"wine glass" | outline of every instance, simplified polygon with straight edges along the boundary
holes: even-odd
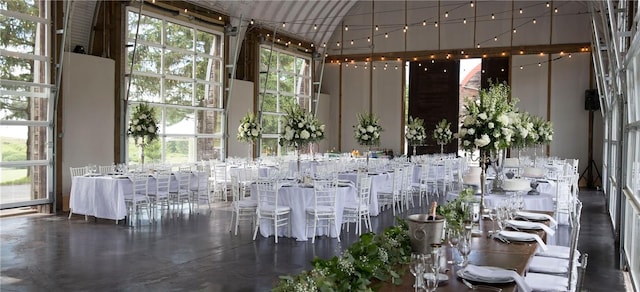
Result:
[[[417,291],[423,287],[423,280],[422,282],[424,271],[425,273],[425,262],[424,255],[419,253],[412,253],[411,255],[410,268],[411,273],[415,276],[415,281],[414,285],[415,291]]]
[[[458,229],[449,227],[447,230],[447,236],[448,242],[451,248],[451,260],[446,263],[450,264],[457,264],[456,257],[455,253],[456,253],[458,242],[459,244],[460,233]]]
[[[471,250],[471,226],[465,226],[465,229],[462,237],[461,237],[459,242],[457,248],[459,252],[462,257],[462,262],[458,265],[464,267],[468,264],[468,255],[470,254]]]
[[[424,261],[425,268],[424,279],[424,283],[423,287],[427,292],[431,292],[435,291],[438,286],[439,280],[438,282],[438,277],[440,265],[440,257],[438,249],[434,249],[432,253],[425,255],[425,263]]]

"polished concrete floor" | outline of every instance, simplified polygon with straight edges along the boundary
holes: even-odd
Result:
[[[342,242],[324,237],[317,238],[315,244],[282,238],[275,245],[273,237],[253,239],[249,224],[242,225],[237,237],[228,231],[230,211],[224,204],[218,202],[210,212],[204,207],[197,213],[167,214],[155,225],[142,220],[134,228],[122,223],[117,225],[112,221],[90,219],[86,222],[83,215],[74,215],[69,221],[65,215],[33,215],[0,219],[0,291],[268,291],[278,280],[279,276],[310,268],[310,260],[315,257],[327,258],[338,254],[357,238],[351,233],[343,232]],[[584,203],[583,224],[579,245],[580,251],[589,253],[589,262],[584,287],[584,291],[624,291],[623,275],[615,266],[616,257],[610,221],[607,216],[602,193],[593,191],[581,191],[580,196]],[[379,231],[393,223],[394,219],[389,209],[373,219],[374,229]],[[563,228],[555,240],[560,243],[568,243],[568,230]],[[411,213],[425,212],[417,208],[407,211]]]

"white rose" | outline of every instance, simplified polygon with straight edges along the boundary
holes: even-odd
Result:
[[[304,127],[304,123],[300,122],[298,124],[298,128],[303,128]]]
[[[468,132],[466,128],[461,128],[459,134],[460,137],[465,136],[467,133]]]
[[[243,132],[243,128],[241,124],[238,128],[238,132]]]
[[[137,127],[136,125],[136,130],[139,131],[143,130],[142,129],[142,128],[139,124]]]
[[[469,146],[470,145],[470,141],[466,140],[464,141],[463,142],[464,147],[465,146]]]
[[[475,129],[473,128],[469,128],[467,131],[468,134],[470,135],[474,135],[475,133]]]
[[[147,115],[146,117],[146,114],[141,114],[140,117],[140,119],[146,119]]]
[[[487,118],[487,114],[483,112],[484,113],[480,113],[478,116],[478,118],[483,119],[481,120],[486,120]]]
[[[252,129],[251,131],[251,135],[255,137],[257,137],[259,133],[257,129]]]
[[[320,131],[324,131],[325,129],[325,125],[323,124],[324,125],[320,125]]]
[[[289,141],[293,139],[293,132],[285,132],[284,138]]]
[[[503,114],[497,117],[497,121],[499,122],[503,125],[508,125],[510,122],[509,117],[507,115]]]
[[[248,130],[249,128],[249,124],[247,123],[246,122],[243,126],[245,130]]]
[[[153,126],[149,126],[147,129],[149,133],[154,133],[155,131],[155,127]]]
[[[297,133],[295,133],[294,137],[297,139],[301,138],[299,137],[301,136]]]
[[[379,138],[379,133],[375,132],[377,133],[373,133],[373,137],[376,139]]]
[[[300,134],[300,138],[304,139],[308,139],[310,137],[310,133],[306,130],[303,130]]]
[[[361,127],[359,127],[359,131],[362,133],[366,133],[366,129]]]
[[[475,139],[474,144],[478,147],[483,147],[489,144],[491,141],[488,135],[484,134],[483,134],[480,139]]]
[[[139,122],[139,120],[138,119],[134,119],[132,122],[133,125],[137,125]]]
[[[471,116],[466,116],[463,123],[464,123],[464,126],[470,126],[474,124],[475,124],[475,119]]]
[[[310,128],[311,131],[315,131],[316,129],[314,125],[311,125]]]
[[[489,122],[488,124],[488,128],[491,129],[495,128],[494,127],[494,123],[493,122]]]
[[[366,130],[368,131],[366,132],[373,133],[374,131],[374,130],[373,126],[369,125],[370,126],[367,126]]]
[[[361,139],[366,141],[367,140],[369,139],[369,135],[365,134],[361,136]]]
[[[317,137],[321,137],[323,134],[323,132],[321,131],[317,131],[316,134]]]

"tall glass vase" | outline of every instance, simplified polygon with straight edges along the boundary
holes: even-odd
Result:
[[[491,165],[495,173],[495,177],[492,184],[492,192],[497,193],[503,192],[504,172],[503,164],[504,160],[504,150],[500,150],[496,152],[491,152],[490,157]]]
[[[481,213],[484,214],[486,206],[485,205],[485,196],[487,192],[486,183],[486,166],[488,161],[485,153],[482,153],[481,155],[479,164],[481,168],[480,179],[480,192],[481,196],[480,201],[480,205]]]
[[[145,154],[145,149],[144,145],[141,145],[140,148],[140,160],[142,168],[144,166]]]
[[[440,145],[440,154],[443,155],[444,147],[444,143],[439,143]]]
[[[413,146],[413,153],[412,151],[413,156],[416,156],[417,154],[417,146],[415,143]]]
[[[368,170],[369,168],[369,158],[371,154],[371,146],[368,146],[367,150],[366,159],[366,166]]]

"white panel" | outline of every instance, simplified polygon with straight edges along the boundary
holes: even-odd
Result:
[[[591,57],[589,53],[574,53],[571,58],[563,58],[552,63],[551,75],[551,120],[554,126],[554,133],[553,140],[550,146],[550,155],[566,158],[576,158],[580,160],[579,166],[581,171],[586,168],[588,151],[588,112],[584,108],[584,91],[589,88],[589,73]],[[558,57],[558,55],[553,55],[552,58]]]
[[[388,2],[375,2],[375,24],[379,26],[379,31],[375,32],[374,52],[382,52],[405,51],[405,34],[402,29],[405,22],[405,15],[404,2],[390,1]],[[385,38],[385,33],[388,33],[388,38]]]
[[[476,21],[476,27],[475,44],[480,43],[481,48],[490,47],[509,46],[510,42],[511,16],[511,2],[507,1],[484,1],[476,3],[476,14],[478,19]],[[455,35],[449,34],[443,34],[442,37],[455,37]],[[494,37],[497,37],[497,41],[494,41]],[[490,16],[493,14],[495,19]]]
[[[63,66],[62,103],[62,156],[57,158],[62,162],[62,193],[66,195],[70,192],[71,182],[69,168],[84,166],[89,164],[104,165],[111,165],[114,161],[114,106],[115,102],[114,91],[115,81],[114,72],[115,64],[113,60],[83,54],[65,53]]]
[[[233,80],[233,89],[229,101],[228,137],[228,146],[227,157],[247,157],[250,146],[246,143],[237,140],[237,129],[240,124],[240,120],[249,112],[254,112],[254,83],[252,82],[240,80]]]
[[[441,49],[464,48],[472,48],[476,46],[474,43],[474,22],[475,8],[470,6],[470,1],[442,1],[440,6],[441,32],[441,36],[440,40],[441,44]],[[465,18],[467,20],[466,24],[462,23]],[[448,17],[444,16],[448,11]]]
[[[340,135],[340,67],[338,64],[325,64],[321,92],[328,94],[329,100],[324,99],[324,95],[320,102],[321,108],[324,103],[328,103],[330,108],[331,113],[328,120],[324,121],[326,126],[325,132],[326,134],[327,146],[330,150],[335,148],[337,152],[340,151],[339,139]]]
[[[362,68],[364,64],[360,64],[357,69],[352,65],[346,68],[346,64],[342,64],[342,94],[341,98],[342,102],[341,109],[341,148],[343,152],[353,149],[365,150],[357,144],[354,138],[353,126],[357,124],[357,113],[364,113],[369,111],[370,89],[370,68],[366,70]],[[382,70],[381,65],[375,70]]]
[[[410,26],[407,35],[407,51],[430,50],[437,50],[439,46],[439,28],[434,26],[438,19],[438,3],[434,1],[410,1],[406,3],[408,8],[407,15]],[[426,26],[422,26],[424,21],[426,21]]]
[[[329,132],[336,132],[335,127],[333,128],[329,127],[329,123],[331,122],[331,106],[330,102],[331,96],[327,94],[320,94],[320,102],[318,106],[318,111],[316,115],[320,122],[320,123],[325,125],[325,133],[329,134]],[[331,139],[326,135],[324,139],[318,143],[316,150],[319,153],[329,152],[335,146],[331,143]],[[334,148],[337,149],[337,147]]]
[[[554,5],[558,8],[558,13],[553,13],[552,38],[553,44],[574,43],[581,43],[590,42],[591,38],[591,30],[589,25],[590,15],[584,2],[572,1],[553,1]]]
[[[513,38],[513,45],[527,45],[548,44],[550,41],[550,18],[549,16],[552,11],[551,7],[546,7],[546,2],[534,1],[536,2],[525,1],[527,2],[516,1],[514,6],[513,17],[514,17],[513,26],[517,32],[512,34]],[[520,14],[520,8],[522,8],[522,14]],[[535,23],[532,21],[535,17]]]
[[[512,87],[512,98],[520,99],[517,106],[521,112],[527,112],[533,115],[547,119],[547,108],[548,62],[548,55],[541,56],[539,55],[516,55],[512,57],[511,81]],[[539,62],[542,66],[538,66]]]
[[[372,106],[373,110],[372,112],[380,118],[380,124],[384,131],[381,134],[380,144],[379,149],[390,149],[397,153],[402,153],[401,148],[401,143],[403,139],[402,122],[402,107],[403,99],[402,84],[404,79],[402,73],[402,62],[389,62],[388,70],[374,70],[372,78],[373,90]],[[382,67],[385,65],[381,62],[376,62],[377,67]]]

